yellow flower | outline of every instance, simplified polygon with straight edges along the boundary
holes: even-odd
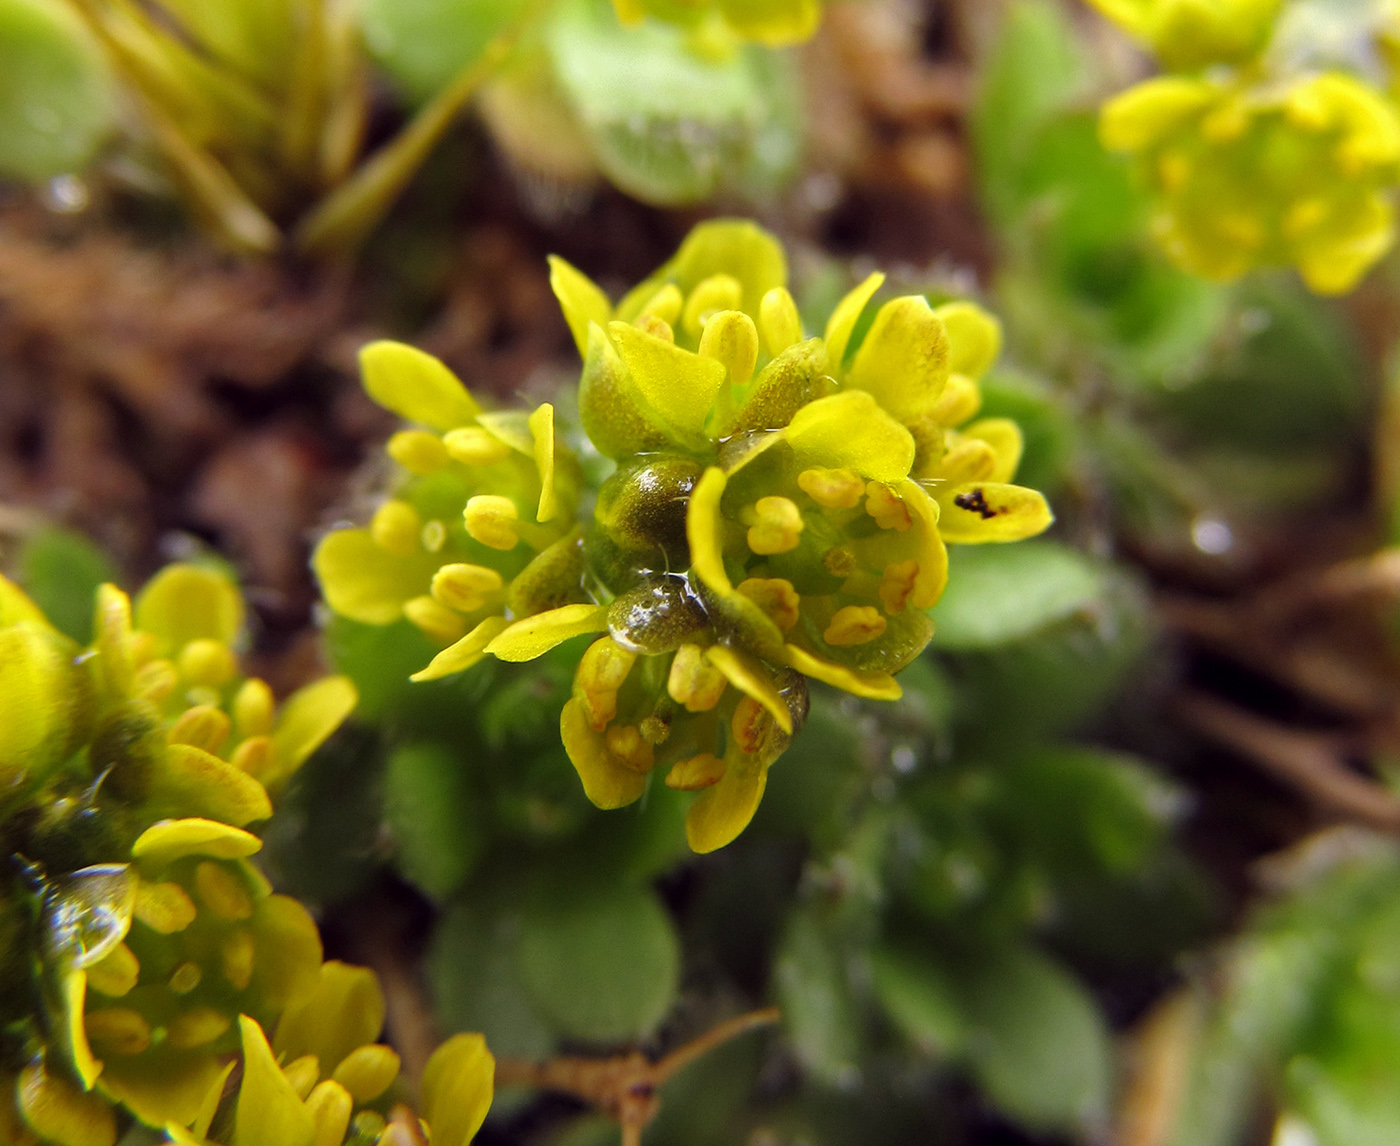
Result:
[[[578,401],[583,430],[617,470],[599,487],[591,522],[558,523],[561,536],[521,571],[501,570],[503,588],[477,568],[446,574],[428,560],[412,576],[441,584],[437,604],[481,607],[463,617],[464,634],[416,679],[456,672],[488,654],[509,661],[527,661],[581,635],[597,637],[580,656],[572,696],[561,713],[561,737],[589,798],[600,807],[617,808],[638,799],[658,768],[673,788],[699,793],[687,816],[687,837],[697,852],[723,847],[746,827],[760,801],[768,772],[807,717],[809,678],[873,699],[898,698],[894,675],[926,647],[948,570],[944,541],[1011,541],[1041,532],[1051,520],[1041,495],[1010,484],[1022,449],[1019,431],[1004,419],[968,423],[981,404],[976,382],[999,353],[1000,333],[995,320],[967,302],[933,309],[921,295],[894,299],[860,322],[883,278],[874,275],[839,304],[822,337],[805,338],[778,241],[751,222],[721,220],[697,226],[669,262],[615,305],[578,269],[552,258],[551,281],[584,362]],[[503,550],[530,528],[523,499],[486,482],[457,493],[485,553]],[[414,590],[408,580],[372,614],[346,587],[350,575],[317,557],[331,605],[351,617],[381,624],[395,619]],[[374,545],[395,561],[413,561],[416,518],[398,507],[359,550],[361,578]]]
[[[1337,72],[1257,86],[1242,80],[1167,77],[1148,81],[1118,96],[1103,108],[1100,132],[1107,148],[1136,156],[1157,197],[1156,233],[1168,254],[1186,269],[1213,279],[1230,280],[1259,265],[1295,265],[1310,288],[1324,294],[1345,293],[1391,247],[1394,237],[1394,209],[1389,195],[1400,173],[1400,118],[1384,100],[1359,81]]]
[[[803,42],[815,33],[820,23],[822,12],[820,0],[705,0],[699,3],[682,0],[614,0],[614,7],[623,25],[634,25],[649,17],[681,25],[692,30],[692,44],[700,52],[711,55],[724,54],[739,42],[747,40],[775,48]]]
[[[1146,42],[1170,70],[1190,70],[1218,63],[1241,63],[1260,53],[1271,33],[1284,0],[1089,0],[1094,7],[1129,32]]]

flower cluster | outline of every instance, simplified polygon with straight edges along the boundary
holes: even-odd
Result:
[[[821,0],[712,0],[613,0],[620,21],[627,25],[634,25],[649,17],[680,25],[697,32],[703,44],[719,45],[746,40],[777,48],[803,42],[815,33],[821,21]]]
[[[1102,111],[1101,138],[1108,149],[1136,157],[1158,203],[1154,228],[1168,255],[1188,270],[1212,279],[1229,280],[1258,265],[1294,265],[1312,290],[1330,294],[1348,291],[1394,241],[1393,189],[1400,178],[1400,117],[1384,96],[1361,79],[1339,71],[1274,75],[1262,55],[1280,6],[1277,0],[1240,0],[1226,4],[1203,4],[1195,0],[1094,0],[1101,10],[1149,42],[1174,74],[1149,80],[1113,98]]]
[[[768,771],[805,720],[809,678],[879,700],[901,695],[893,676],[926,647],[947,573],[946,542],[1012,541],[1042,532],[1052,518],[1041,494],[1010,484],[1021,454],[1021,432],[1008,419],[977,419],[980,377],[999,353],[1000,330],[992,316],[963,301],[935,308],[918,294],[871,306],[884,277],[874,274],[838,305],[821,337],[805,337],[778,241],[750,222],[718,221],[697,226],[673,259],[616,305],[577,269],[552,259],[552,284],[584,360],[578,398],[583,431],[616,468],[598,490],[591,520],[546,528],[543,510],[526,523],[526,503],[577,504],[577,489],[550,490],[561,473],[578,474],[562,447],[520,438],[515,453],[553,460],[500,474],[509,493],[486,494],[499,462],[452,458],[446,439],[418,430],[460,496],[453,504],[479,547],[483,501],[498,499],[499,552],[489,570],[416,535],[462,530],[442,512],[424,526],[412,475],[376,515],[371,529],[332,532],[315,557],[328,602],[340,613],[376,624],[414,615],[413,601],[431,601],[455,615],[436,635],[444,643],[463,630],[415,679],[446,677],[488,656],[527,661],[576,636],[600,633],[578,662],[572,697],[561,712],[561,738],[591,801],[606,809],[637,801],[657,768],[672,788],[700,792],[686,817],[689,843],[702,853],[726,845],[748,824],[761,798]],[[423,419],[428,391],[476,407],[464,389],[414,351],[380,345],[366,349],[366,384],[384,405],[443,432],[448,423]],[[387,512],[408,520],[400,555],[378,538]],[[470,575],[483,583],[494,571],[491,593],[455,601],[448,591]]]
[[[222,1069],[239,1013],[274,1018],[290,997],[315,979],[322,954],[315,924],[296,901],[274,894],[248,859],[262,845],[245,827],[272,814],[271,797],[347,716],[358,698],[346,678],[328,677],[304,688],[278,708],[265,681],[243,677],[234,648],[242,630],[244,606],[235,586],[220,572],[191,564],[164,569],[132,603],[112,585],[99,589],[93,646],[82,650],[55,630],[17,587],[0,578],[0,837],[9,863],[0,884],[0,1004],[7,1036],[0,1044],[0,1127],[9,1142],[32,1134],[64,1145],[115,1142],[121,1108],[152,1126],[194,1121],[201,1100]]]

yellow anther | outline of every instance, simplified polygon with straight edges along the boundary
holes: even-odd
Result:
[[[151,1031],[146,1019],[139,1013],[126,1007],[113,1007],[89,1011],[84,1017],[84,1024],[87,1036],[96,1051],[104,1055],[129,1056],[140,1054],[149,1047],[151,1040]]]
[[[943,457],[934,471],[938,477],[950,485],[957,485],[970,482],[991,480],[996,471],[998,462],[996,452],[988,442],[977,439],[963,439],[951,447]]]
[[[306,1054],[297,1058],[283,1067],[283,1074],[298,1097],[304,1100],[316,1085],[320,1077],[320,1062],[315,1054]]]
[[[385,502],[375,513],[370,524],[371,537],[379,547],[395,555],[406,556],[417,551],[421,527],[421,519],[415,508],[406,501],[396,499]]]
[[[198,705],[188,709],[179,716],[169,729],[167,736],[168,743],[187,745],[201,749],[212,754],[217,754],[227,739],[231,728],[231,721],[223,711],[211,705]]]
[[[195,887],[201,901],[213,915],[225,920],[240,920],[250,918],[253,912],[253,902],[246,887],[241,879],[226,868],[213,861],[202,861],[195,869]]]
[[[724,310],[736,310],[741,307],[743,299],[742,286],[738,279],[726,274],[716,274],[700,282],[692,291],[685,303],[682,318],[682,327],[691,338],[698,338],[706,322],[715,314]]]
[[[447,529],[444,523],[438,520],[432,520],[424,524],[420,533],[420,540],[424,549],[431,553],[438,553],[447,540]]]
[[[178,668],[181,676],[188,685],[198,687],[218,688],[229,682],[237,671],[237,660],[229,646],[218,640],[203,638],[191,641],[181,650],[178,659]]]
[[[251,980],[255,956],[255,945],[252,935],[247,930],[239,929],[226,937],[220,947],[220,962],[223,976],[235,989],[241,991],[247,988]]]
[[[87,979],[89,988],[109,997],[122,997],[136,986],[140,972],[139,962],[128,946],[121,942],[100,961],[87,969]]]
[[[410,599],[403,607],[404,615],[418,628],[437,641],[445,645],[457,640],[466,633],[466,623],[462,615],[442,605],[431,596],[426,595]]]
[[[129,639],[129,649],[132,663],[134,667],[140,668],[155,658],[158,639],[155,634],[138,630],[131,633]]]
[[[676,284],[667,283],[654,293],[639,313],[643,316],[649,315],[660,319],[673,327],[681,314],[685,299]]]
[[[491,548],[506,551],[514,548],[519,540],[516,525],[519,519],[518,509],[512,499],[499,495],[478,495],[469,499],[464,510],[464,520],[468,534],[476,541]]]
[[[867,485],[866,512],[875,519],[881,529],[892,529],[902,532],[907,531],[912,523],[911,513],[900,497],[884,484],[873,481]]]
[[[671,343],[675,343],[675,334],[672,325],[656,315],[643,314],[633,323],[636,327],[649,334],[664,341]]]
[[[266,682],[254,676],[246,680],[240,687],[233,700],[232,711],[236,729],[242,737],[267,735],[272,731],[275,708],[275,700],[271,689]]]
[[[654,712],[639,723],[638,728],[644,740],[654,746],[664,743],[669,737],[671,729],[670,714],[662,715]]]
[[[610,637],[606,636],[591,644],[581,659],[575,675],[576,688],[591,725],[595,731],[602,731],[616,714],[617,693],[627,678],[637,658],[635,654],[621,647]]]
[[[196,906],[182,886],[173,882],[153,882],[144,880],[139,883],[135,900],[134,917],[153,930],[161,934],[171,934],[184,930],[193,922],[197,914]]]
[[[887,625],[885,617],[873,606],[853,606],[843,607],[835,613],[822,636],[829,645],[840,647],[864,644],[877,639],[885,632]]]
[[[773,717],[764,706],[751,697],[745,696],[739,702],[731,719],[731,730],[735,744],[746,755],[757,755],[775,727]]]
[[[230,761],[237,768],[256,778],[265,772],[272,761],[273,747],[271,738],[267,736],[248,737],[241,742],[232,754]]]
[[[703,649],[693,644],[682,644],[676,651],[669,672],[667,687],[669,696],[689,712],[709,711],[718,704],[728,684],[727,678],[705,657]]]
[[[797,478],[799,487],[821,506],[828,508],[854,508],[865,494],[866,482],[853,471],[845,467],[836,469],[814,468],[802,471]]]
[[[759,499],[752,509],[753,523],[748,530],[747,539],[749,548],[757,555],[771,555],[783,553],[796,548],[805,525],[798,507],[787,497],[771,496]]]
[[[372,1102],[383,1094],[397,1077],[400,1067],[400,1057],[390,1047],[379,1044],[361,1046],[350,1052],[334,1069],[333,1078],[347,1089],[355,1100],[362,1103]]]
[[[823,567],[834,576],[844,578],[855,572],[858,566],[854,552],[848,546],[837,546],[828,550],[823,554],[822,561]]]
[[[672,789],[683,791],[697,791],[714,785],[723,777],[726,767],[723,761],[714,755],[706,753],[679,762],[672,767],[665,778],[665,784]]]
[[[485,607],[491,595],[500,591],[504,584],[502,576],[494,570],[487,567],[465,563],[455,563],[441,566],[432,579],[431,594],[441,604],[463,613],[474,613]]]
[[[903,561],[892,563],[885,568],[879,589],[879,595],[886,611],[891,615],[896,615],[904,610],[913,591],[919,572],[918,560],[909,559]]]
[[[312,1117],[315,1129],[312,1146],[341,1146],[346,1137],[353,1111],[353,1098],[345,1088],[331,1078],[317,1084],[305,1100]]]
[[[798,621],[800,614],[800,597],[791,582],[780,578],[749,578],[737,585],[737,591],[751,600],[783,631],[791,629]]]
[[[1297,202],[1288,210],[1283,225],[1284,234],[1291,239],[1299,239],[1325,221],[1329,210],[1328,202],[1320,197],[1315,197]]]
[[[169,989],[176,994],[181,995],[188,994],[197,988],[202,980],[203,974],[201,967],[196,963],[188,961],[177,966],[171,974],[168,983]]]
[[[770,355],[775,356],[803,339],[800,315],[790,292],[785,287],[774,287],[765,294],[760,303],[760,326],[765,347]]]
[[[730,310],[717,313],[706,323],[699,343],[698,354],[721,362],[726,368],[728,381],[735,385],[744,385],[751,379],[756,365],[759,346],[757,329],[752,319],[742,311]]]
[[[231,1026],[232,1021],[229,1016],[208,1007],[196,1007],[177,1015],[167,1026],[167,1042],[177,1049],[191,1049],[207,1045],[222,1036]]]
[[[606,744],[609,752],[630,769],[639,772],[649,772],[654,766],[654,747],[648,743],[636,726],[628,725],[623,726],[614,724],[608,727],[606,734]]]
[[[178,673],[174,664],[167,659],[156,659],[143,664],[135,675],[134,688],[137,695],[160,705],[173,694],[179,683]]]
[[[387,1127],[384,1117],[375,1111],[371,1110],[363,1110],[354,1115],[351,1125],[351,1137],[360,1140],[379,1142]]]
[[[487,465],[499,462],[510,456],[511,449],[507,444],[480,426],[459,428],[450,431],[441,439],[447,453],[454,460],[469,465]]]
[[[389,440],[386,447],[388,454],[404,468],[417,475],[428,475],[436,472],[446,465],[449,455],[442,439],[431,432],[419,430],[406,430],[395,433]]]

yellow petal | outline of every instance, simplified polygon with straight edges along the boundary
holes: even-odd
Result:
[[[236,1061],[229,1061],[218,1074],[215,1080],[209,1087],[202,1101],[198,1115],[191,1123],[190,1130],[197,1137],[201,1139],[207,1135],[223,1096],[224,1087],[230,1075],[237,1065]]]
[[[1000,355],[1003,340],[1001,323],[996,317],[974,303],[963,301],[957,301],[937,307],[933,313],[942,321],[947,332],[949,344],[949,370],[974,380],[980,379],[991,367]]]
[[[581,780],[586,796],[596,806],[603,809],[616,809],[635,802],[646,788],[647,776],[623,763],[608,749],[605,737],[591,727],[586,710],[576,699],[565,703],[561,713],[560,726],[562,743]]]
[[[579,635],[607,631],[607,607],[585,604],[573,604],[547,611],[514,623],[499,633],[485,648],[488,653],[504,661],[521,662],[534,659],[567,640]]]
[[[556,516],[557,510],[554,482],[555,460],[554,409],[551,404],[545,403],[538,407],[529,418],[529,426],[533,439],[533,452],[541,484],[541,490],[537,513],[537,521],[542,523],[550,521]]]
[[[481,410],[467,389],[443,363],[431,355],[403,343],[385,340],[371,343],[361,350],[359,357],[364,387],[374,402],[407,420],[442,432],[472,423]]]
[[[791,714],[787,704],[761,663],[734,648],[716,645],[706,650],[706,659],[716,667],[732,685],[764,707],[785,733],[791,734],[793,729]]]
[[[612,305],[604,292],[585,275],[562,258],[551,255],[548,259],[550,270],[550,285],[560,305],[581,357],[587,354],[588,328],[590,321],[604,327],[612,317]]]
[[[42,611],[18,586],[0,574],[0,627],[6,627],[24,622],[28,622],[47,629],[52,628]]]
[[[996,457],[996,464],[989,480],[1000,483],[1010,482],[1018,468],[1024,449],[1024,439],[1018,423],[1006,418],[987,418],[965,427],[962,433],[965,438],[983,441],[991,447]]]
[[[991,482],[966,484],[939,493],[940,515],[937,529],[946,542],[965,544],[1016,541],[1042,533],[1053,521],[1053,516],[1042,494],[1019,486]]]
[[[175,1146],[208,1146],[202,1134],[197,1136],[179,1124],[173,1121],[167,1123],[164,1129],[170,1142]]]
[[[485,619],[466,635],[436,655],[427,667],[412,675],[410,679],[416,682],[436,680],[470,668],[485,657],[487,648],[493,639],[511,624],[504,616],[493,616]]]
[[[339,728],[358,703],[358,691],[348,676],[336,675],[322,678],[300,689],[287,700],[278,713],[272,734],[273,759],[270,768],[261,777],[265,787],[274,791],[284,784],[322,743]]]
[[[279,1019],[272,1045],[275,1052],[285,1062],[310,1054],[316,1057],[326,1072],[333,1072],[347,1055],[358,1047],[372,1043],[380,1034],[385,1018],[386,1004],[377,976],[370,969],[330,960],[321,966],[317,983],[312,989],[294,998]]]
[[[535,454],[535,438],[529,420],[529,416],[519,410],[504,410],[484,413],[478,416],[477,422],[498,440],[517,452],[533,458]]]
[[[147,583],[135,600],[133,617],[135,629],[155,634],[161,642],[160,654],[176,654],[190,641],[207,639],[231,646],[243,630],[244,605],[237,587],[229,577],[211,568],[189,564],[175,564],[166,567]]]
[[[366,624],[386,625],[398,620],[407,601],[425,593],[440,562],[437,556],[419,547],[407,555],[394,554],[377,544],[370,530],[340,529],[327,534],[316,548],[312,564],[327,603],[338,614]]]
[[[188,1127],[202,1117],[211,1091],[217,1086],[222,1093],[222,1076],[226,1078],[226,1068],[213,1053],[168,1053],[150,1062],[149,1054],[127,1059],[113,1058],[106,1066],[98,1081],[98,1089],[147,1125],[158,1128],[169,1122]]]
[[[1099,135],[1104,147],[1110,151],[1132,153],[1151,148],[1182,129],[1217,100],[1219,92],[1216,86],[1206,81],[1176,76],[1148,80],[1116,96],[1105,104],[1100,114]]]
[[[687,841],[694,852],[702,854],[712,852],[730,843],[748,826],[761,800],[766,785],[767,765],[732,753],[724,775],[716,784],[705,789],[688,810],[686,818]]]
[[[283,895],[270,895],[258,901],[250,927],[253,940],[254,959],[252,987],[261,1003],[274,1013],[282,1009],[293,999],[314,989],[318,979],[323,953],[319,932],[314,920],[299,901]]]
[[[236,1106],[232,1146],[311,1146],[315,1121],[276,1062],[262,1030],[255,1020],[242,1014],[239,1018],[243,1051],[243,1075]]]
[[[142,860],[154,870],[186,856],[197,855],[228,859],[244,858],[257,852],[262,846],[261,840],[251,833],[224,823],[198,817],[160,821],[143,832],[132,846],[132,859]]]
[[[822,9],[819,0],[792,0],[779,4],[770,3],[757,5],[739,0],[723,0],[721,6],[730,25],[744,38],[758,42],[769,48],[780,48],[804,42],[814,35],[821,23]]]
[[[158,801],[174,803],[178,807],[240,827],[255,820],[268,819],[272,813],[271,803],[263,784],[235,766],[203,750],[188,745],[172,744],[165,748],[162,765],[152,778],[152,794]]]
[[[63,972],[60,987],[65,1025],[65,1036],[72,1065],[86,1089],[91,1090],[104,1065],[94,1057],[88,1040],[84,1019],[84,1005],[86,996],[87,976],[83,969],[69,968]]]
[[[724,363],[684,349],[626,323],[609,323],[608,333],[636,388],[662,425],[685,445],[694,447],[705,444],[704,424],[727,374]]]
[[[894,678],[886,673],[861,671],[844,667],[821,659],[790,643],[786,648],[786,664],[809,677],[858,696],[869,699],[891,701],[898,700],[902,695],[902,689]]]
[[[947,582],[948,564],[946,549],[940,531],[940,507],[918,483],[906,480],[899,488],[900,496],[910,511],[918,549],[916,556],[918,569],[908,604],[923,610],[932,607],[941,596]]]
[[[422,1112],[432,1131],[432,1146],[467,1146],[483,1124],[493,1098],[495,1062],[480,1034],[469,1033],[454,1035],[434,1051],[424,1070],[422,1084]]]
[[[848,385],[870,392],[884,409],[903,422],[908,422],[929,410],[942,392],[949,375],[949,340],[943,324],[921,294],[892,299],[880,308],[850,367],[847,377]]]
[[[818,399],[799,410],[785,432],[785,439],[793,448],[797,471],[813,468],[849,468],[869,479],[892,483],[901,481],[908,476],[915,454],[915,444],[908,430],[882,409],[869,392],[853,390]]]
[[[824,339],[833,368],[839,370],[844,360],[850,339],[856,324],[866,306],[885,280],[885,274],[876,271],[839,302],[829,319],[825,331]]]

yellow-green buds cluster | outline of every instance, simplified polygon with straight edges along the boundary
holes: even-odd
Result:
[[[635,25],[649,17],[680,25],[693,31],[699,47],[722,50],[726,45],[743,41],[752,41],[776,48],[803,42],[816,32],[822,17],[821,0],[681,0],[614,0],[614,7],[622,24]]]
[[[616,468],[598,491],[593,516],[540,552],[478,612],[463,615],[474,626],[416,677],[446,676],[489,654],[508,661],[527,661],[578,635],[602,634],[583,654],[560,722],[563,742],[593,803],[615,809],[639,798],[658,767],[672,788],[700,792],[686,818],[691,847],[707,852],[733,841],[755,813],[771,767],[805,719],[809,677],[869,698],[898,698],[894,675],[925,648],[933,631],[926,610],[938,600],[948,573],[944,542],[1012,541],[1042,532],[1052,518],[1040,494],[1010,484],[1021,454],[1021,432],[1004,418],[973,421],[981,404],[978,380],[1000,351],[997,321],[969,302],[934,308],[920,295],[894,299],[867,313],[884,277],[874,274],[840,303],[821,337],[807,338],[788,286],[785,254],[775,238],[749,222],[719,221],[697,226],[674,258],[615,306],[599,288],[563,260],[552,260],[552,284],[584,360],[578,403],[584,431]],[[365,598],[348,591],[369,563],[362,559],[353,575],[335,555],[348,544],[370,553],[369,531],[344,531],[326,538],[317,557],[329,601]],[[376,613],[347,614],[383,624],[400,614],[410,587]],[[403,349],[398,385],[413,386],[411,352]],[[425,563],[415,574],[420,585],[437,579]]]
[[[529,415],[513,411],[485,412],[442,362],[403,344],[379,341],[360,353],[365,385],[371,397],[415,426],[393,435],[386,449],[404,473],[393,495],[376,509],[368,528],[334,530],[318,547],[313,562],[327,601],[337,613],[368,624],[388,624],[405,617],[440,645],[454,645],[457,669],[468,668],[500,626],[508,602],[516,612],[535,612],[544,604],[528,596],[539,569],[565,557],[578,505],[580,474],[577,462],[556,439],[553,406],[544,403]],[[460,639],[474,633],[475,653],[466,653]]]
[[[1264,51],[1281,7],[1280,0],[1092,0],[1107,15],[1148,42],[1174,74],[1149,80],[1115,97],[1102,109],[1101,138],[1109,150],[1135,156],[1156,198],[1154,229],[1167,254],[1185,269],[1211,279],[1232,280],[1257,265],[1294,265],[1312,290],[1332,295],[1349,290],[1395,241],[1393,192],[1400,177],[1400,116],[1385,96],[1358,77],[1336,71],[1304,74],[1273,74]]]
[[[1258,55],[1269,39],[1285,0],[1088,0],[1094,7],[1134,36],[1145,42],[1170,71],[1187,71],[1219,63],[1244,63]]]
[[[277,707],[265,682],[243,676],[234,649],[245,611],[236,587],[220,573],[190,564],[166,568],[143,590],[134,607],[113,585],[99,589],[94,644],[84,651],[60,635],[16,587],[0,578],[0,707],[0,834],[8,862],[0,884],[0,1003],[9,1037],[0,1048],[0,1130],[69,1146],[115,1142],[122,1109],[153,1126],[194,1120],[197,1104],[224,1066],[218,1057],[236,1044],[236,1017],[245,1012],[270,1018],[317,974],[322,952],[314,923],[297,902],[274,894],[248,859],[261,844],[244,826],[270,816],[274,793],[344,719],[357,700],[346,678],[323,678]]]

